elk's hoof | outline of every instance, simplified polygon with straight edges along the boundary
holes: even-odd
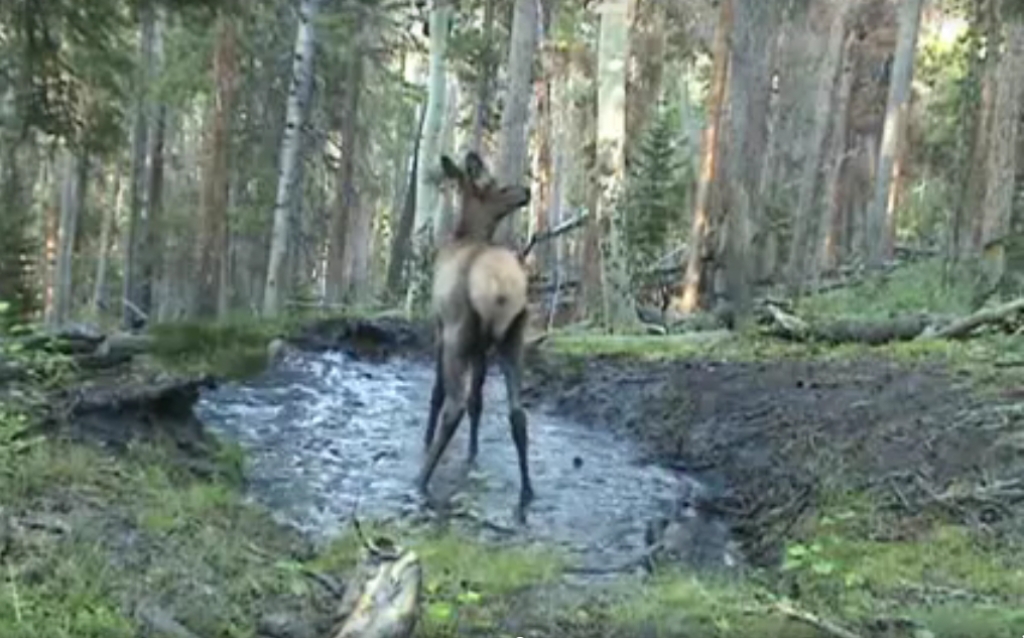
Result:
[[[520,496],[520,500],[519,504],[520,508],[526,508],[535,498],[535,494],[531,486],[527,486],[521,490]]]

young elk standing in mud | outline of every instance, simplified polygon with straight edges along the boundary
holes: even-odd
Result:
[[[469,462],[474,462],[478,451],[478,433],[488,352],[494,346],[506,386],[511,432],[516,448],[521,478],[519,508],[520,514],[534,496],[529,476],[527,453],[527,418],[521,404],[520,392],[523,363],[523,348],[527,314],[527,275],[516,252],[490,243],[497,226],[505,216],[530,202],[529,188],[514,185],[498,186],[478,154],[471,152],[466,155],[464,168],[460,168],[446,155],[441,160],[444,176],[457,184],[461,197],[456,228],[450,240],[438,250],[433,274],[432,307],[435,319],[437,363],[425,441],[428,451],[419,479],[418,488],[425,494],[431,476],[467,410],[470,423]],[[440,417],[440,436],[435,441],[435,431]]]

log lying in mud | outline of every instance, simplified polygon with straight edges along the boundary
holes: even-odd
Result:
[[[770,303],[765,305],[767,332],[781,338],[796,341],[818,341],[832,344],[857,343],[879,345],[895,341],[905,341],[917,339],[966,339],[979,327],[1006,322],[1015,314],[1024,312],[1024,297],[997,307],[983,309],[966,317],[948,322],[936,317],[925,315],[908,315],[880,320],[840,320],[817,324],[809,322]]]
[[[395,546],[379,538],[376,544],[365,544],[363,558],[346,587],[345,593],[336,610],[336,621],[329,638],[407,638],[413,634],[419,617],[422,583],[422,571],[419,557],[414,551]]]

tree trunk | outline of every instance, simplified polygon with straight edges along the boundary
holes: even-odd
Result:
[[[459,83],[457,74],[453,73],[447,77],[447,87],[446,110],[441,136],[439,152],[453,154],[456,146],[455,139],[460,108],[459,101]],[[434,218],[433,235],[436,244],[443,241],[454,228],[456,190],[450,183],[443,186],[440,192],[441,197],[437,213]]]
[[[213,61],[214,100],[210,112],[205,143],[203,181],[200,202],[201,229],[198,244],[196,279],[198,283],[196,310],[197,316],[205,318],[217,317],[220,308],[221,292],[228,282],[222,280],[227,252],[228,209],[230,124],[237,81],[237,35],[233,18],[224,11],[218,16],[218,30]]]
[[[950,256],[955,260],[969,254],[977,254],[979,249],[982,208],[985,192],[985,161],[993,101],[997,57],[991,53],[998,48],[999,28],[996,0],[974,0],[970,4],[970,29],[983,32],[987,41],[983,45],[981,35],[977,33],[969,40],[967,79],[968,85],[981,87],[977,99],[963,101],[960,114],[961,126],[961,141],[967,146],[957,170],[960,176],[958,199],[952,222],[952,237],[949,248]]]
[[[651,114],[657,109],[664,74],[666,41],[664,8],[658,0],[630,0],[636,5],[630,28],[630,46],[626,98],[626,124],[627,140],[626,157],[629,161],[637,144],[647,129]]]
[[[923,0],[904,0],[899,7],[899,27],[897,44],[892,65],[892,73],[886,107],[886,114],[878,156],[874,193],[868,213],[868,264],[873,267],[879,267],[887,256],[891,238],[886,237],[886,229],[894,226],[895,210],[891,207],[894,200],[891,193],[897,152],[900,147],[900,138],[905,135],[906,123],[909,111],[909,102],[914,58]]]
[[[495,174],[498,181],[503,184],[518,184],[522,182],[527,168],[527,129],[531,96],[532,72],[537,45],[537,35],[539,20],[537,0],[515,0],[507,67],[507,85],[502,114],[498,157]],[[511,246],[516,242],[515,232],[517,215],[513,213],[502,220],[495,234],[495,240],[499,243]]]
[[[95,321],[100,318],[106,305],[107,270],[109,255],[110,239],[113,225],[121,216],[121,208],[123,200],[123,192],[120,162],[115,162],[114,171],[110,181],[108,194],[110,199],[103,205],[99,245],[97,251],[97,261],[93,293],[91,301],[91,313]]]
[[[842,256],[841,249],[844,244],[844,226],[843,209],[840,199],[840,182],[847,154],[848,112],[854,77],[852,51],[855,35],[852,31],[847,37],[842,56],[843,60],[834,107],[831,115],[832,121],[828,155],[829,159],[825,186],[824,205],[825,228],[823,230],[821,242],[821,269],[828,270],[838,267]]]
[[[625,123],[626,63],[629,45],[629,0],[605,0],[601,8],[598,61],[597,173],[600,192],[596,213],[600,237],[601,282],[602,294],[602,323],[609,332],[628,332],[638,323],[621,243],[621,221],[619,209],[625,176]]]
[[[156,21],[157,20],[155,2],[146,1],[141,3],[139,8],[140,34],[139,54],[140,66],[133,121],[131,170],[129,190],[129,212],[125,245],[123,285],[122,300],[117,304],[122,310],[123,327],[130,328],[148,319],[148,310],[140,308],[141,298],[143,240],[147,237],[144,205],[146,173],[146,156],[149,128],[146,95],[153,77],[155,57]]]
[[[430,14],[430,47],[429,74],[427,82],[428,94],[417,165],[416,209],[414,226],[412,275],[406,298],[406,313],[411,315],[422,309],[428,297],[431,274],[430,266],[435,238],[432,233],[440,202],[440,165],[441,139],[447,100],[447,61],[448,29],[453,8],[447,0],[436,0]]]
[[[819,195],[822,191],[823,161],[830,117],[833,107],[834,88],[842,59],[845,37],[846,5],[834,7],[834,13],[826,44],[827,52],[819,64],[814,100],[813,121],[800,182],[797,206],[794,216],[794,233],[789,252],[787,279],[790,293],[797,296],[801,295],[809,266],[817,267],[815,243],[822,220],[824,208]]]
[[[1002,20],[1003,46],[999,59],[996,75],[996,91],[993,108],[987,161],[985,165],[987,186],[982,211],[981,243],[985,259],[983,288],[990,290],[1001,281],[1005,268],[1005,249],[1003,243],[1011,228],[1017,164],[1017,144],[1021,117],[1024,82],[1024,16],[1007,11]]]
[[[536,146],[534,176],[537,187],[537,196],[531,203],[533,210],[533,232],[540,233],[548,229],[553,206],[552,155],[553,120],[552,107],[552,84],[554,68],[554,60],[553,43],[551,39],[551,23],[554,0],[549,0],[544,3],[541,21],[544,35],[544,45],[542,49],[542,73],[536,84]],[[549,271],[554,247],[552,242],[546,242],[536,247],[531,256],[534,271],[544,273]]]
[[[351,290],[351,258],[348,254],[352,247],[351,229],[360,206],[359,198],[355,185],[355,175],[356,157],[359,150],[356,140],[359,128],[359,103],[362,90],[363,64],[362,53],[358,47],[353,47],[349,52],[348,68],[345,74],[342,105],[339,120],[341,124],[341,156],[337,175],[334,213],[331,218],[330,244],[328,251],[328,300],[333,303],[343,302]]]
[[[76,153],[64,148],[62,152],[62,185],[60,207],[60,220],[55,288],[55,308],[52,319],[52,325],[61,326],[70,320],[73,309],[73,270],[74,248],[81,211],[84,201],[87,166],[87,159],[82,151]]]
[[[152,97],[147,100],[150,130],[146,142],[146,163],[143,180],[143,196],[139,243],[142,249],[138,262],[141,276],[138,286],[138,306],[152,318],[155,314],[153,295],[157,280],[161,273],[161,260],[164,254],[162,228],[164,153],[167,107]],[[153,86],[164,63],[163,33],[165,28],[165,10],[161,5],[155,5],[152,60],[148,86]]]
[[[719,137],[729,69],[729,44],[733,23],[733,0],[721,0],[719,18],[712,50],[713,62],[707,112],[707,120],[702,143],[701,160],[684,277],[682,297],[672,301],[674,311],[685,314],[693,312],[700,305],[708,283],[705,262],[712,248],[709,244],[711,225],[711,200],[712,188],[717,179]]]
[[[280,282],[288,277],[283,268],[283,263],[288,253],[290,220],[301,148],[304,105],[309,98],[313,78],[312,67],[315,39],[314,22],[321,0],[301,0],[298,12],[298,22],[286,113],[285,128],[281,144],[279,172],[273,219],[273,226],[263,303],[263,314],[271,318],[279,313],[281,304],[280,293]]]
[[[479,153],[483,152],[482,146],[489,113],[491,88],[496,71],[497,63],[496,48],[493,43],[494,37],[495,6],[496,0],[484,0],[483,32],[481,56],[479,62],[477,86],[476,104],[470,148]]]
[[[352,173],[350,180],[352,187],[352,196],[348,213],[346,217],[345,246],[343,257],[344,296],[356,302],[366,301],[370,296],[369,259],[371,245],[373,241],[372,231],[374,206],[360,198],[354,184],[355,180],[356,160],[359,149],[365,148],[366,128],[358,125],[361,120],[359,109],[358,94],[362,92],[364,68],[361,55],[353,70],[349,87],[354,96],[350,99],[349,112],[355,123],[351,131],[352,141],[347,150],[352,160]]]
[[[46,198],[43,208],[44,239],[41,258],[43,266],[40,270],[40,284],[43,291],[43,304],[44,323],[52,324],[55,310],[55,304],[57,272],[56,268],[58,251],[60,224],[60,208],[62,183],[59,167],[51,152],[42,165],[41,192],[50,195]]]
[[[416,191],[418,172],[419,153],[426,115],[426,105],[421,105],[409,164],[406,192],[400,217],[393,235],[387,274],[387,289],[392,296],[397,297],[402,293],[407,282],[406,268],[410,255],[412,233],[416,212]]]

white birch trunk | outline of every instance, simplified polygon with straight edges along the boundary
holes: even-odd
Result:
[[[273,228],[263,303],[263,314],[268,317],[276,316],[280,309],[280,283],[286,276],[282,267],[288,252],[289,238],[289,223],[300,153],[303,106],[309,95],[312,79],[312,68],[315,38],[314,22],[321,0],[302,0],[298,12],[298,25],[295,43],[292,73],[287,104],[285,128],[281,146],[278,182],[273,219]]]
[[[606,0],[600,8],[601,12],[598,57],[597,163],[599,190],[596,218],[600,234],[600,265],[602,300],[602,323],[609,332],[630,331],[638,322],[631,294],[621,245],[618,218],[625,171],[625,110],[626,64],[629,45],[629,0]]]
[[[429,71],[427,84],[428,96],[421,138],[417,171],[417,196],[414,228],[411,279],[406,298],[406,313],[410,316],[416,312],[427,296],[430,279],[429,264],[433,246],[432,229],[439,209],[440,199],[439,169],[442,133],[447,97],[446,77],[448,32],[452,8],[446,0],[436,0],[430,14],[430,48]]]
[[[899,9],[899,28],[896,48],[892,64],[891,78],[886,106],[886,112],[875,175],[874,195],[868,210],[867,221],[868,233],[867,240],[868,264],[873,267],[881,266],[889,241],[885,229],[894,227],[890,219],[894,213],[890,191],[894,184],[893,172],[900,143],[899,139],[904,133],[909,103],[912,73],[923,0],[903,0]]]
[[[60,222],[58,234],[58,247],[55,288],[55,309],[53,317],[53,324],[60,327],[70,319],[72,310],[73,278],[72,266],[74,243],[76,236],[81,203],[80,190],[83,186],[80,182],[84,159],[79,157],[69,149],[62,149],[61,160],[62,165],[61,176],[62,181],[60,201]]]
[[[103,209],[102,216],[93,294],[91,302],[91,312],[95,320],[101,317],[106,300],[108,257],[112,227],[116,219],[120,219],[121,213],[122,193],[121,166],[120,162],[115,162],[114,172],[111,180],[108,194],[110,197]]]

